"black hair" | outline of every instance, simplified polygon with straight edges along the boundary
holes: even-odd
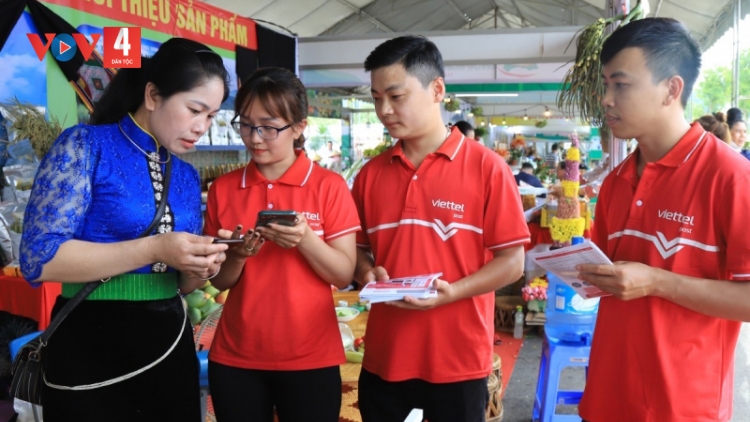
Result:
[[[531,163],[527,162],[523,162],[521,166],[522,169],[534,169],[534,167]]]
[[[648,18],[634,21],[620,27],[610,35],[603,45],[600,57],[602,65],[609,63],[618,53],[627,48],[635,47],[642,49],[649,69],[652,73],[654,82],[657,83],[677,75],[683,79],[684,87],[681,98],[681,102],[684,108],[691,94],[701,66],[701,52],[699,46],[685,26],[676,20],[669,18]]]
[[[455,122],[453,126],[458,128],[461,133],[465,136],[467,136],[468,132],[474,129],[472,125],[465,121],[461,120],[462,121]]]
[[[437,77],[445,77],[442,55],[435,44],[424,37],[408,35],[388,40],[378,46],[369,54],[364,63],[364,67],[367,72],[396,64],[404,65],[406,72],[418,78],[425,89]]]
[[[727,125],[730,129],[737,123],[742,122],[744,123],[742,111],[738,108],[731,108],[727,111],[726,120]]]
[[[95,106],[89,123],[96,125],[116,123],[129,113],[133,113],[143,104],[146,86],[149,81],[156,86],[159,96],[166,99],[177,93],[189,91],[213,78],[219,78],[225,87],[222,102],[229,96],[229,75],[220,56],[201,43],[182,38],[172,38],[163,43],[151,58],[142,58],[142,68],[121,68],[107,87],[105,92]]]
[[[554,151],[558,150],[559,149],[559,145],[557,143],[553,143],[551,146],[551,150]]]
[[[291,124],[296,124],[307,118],[308,108],[307,92],[303,84],[295,74],[283,68],[262,68],[257,70],[240,86],[235,99],[235,114],[240,115],[251,108],[254,101],[258,100],[267,112],[273,117],[282,119]],[[303,149],[305,141],[304,134],[294,141],[294,149]]]

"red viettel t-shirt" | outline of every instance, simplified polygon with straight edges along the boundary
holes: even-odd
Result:
[[[529,241],[529,234],[514,177],[509,167],[497,154],[475,141],[465,138],[455,128],[437,152],[427,156],[416,172],[404,155],[401,142],[366,164],[358,175],[352,190],[364,230],[357,234],[358,247],[372,250],[376,266],[383,266],[391,278],[443,272],[441,278],[449,282],[455,282],[478,271],[492,258],[491,251],[520,246]],[[491,372],[494,325],[494,296],[492,292],[425,311],[412,311],[381,304],[373,304],[366,331],[367,350],[362,367],[388,381],[419,379],[434,383],[448,383],[482,378]]]
[[[238,284],[229,293],[210,352],[210,359],[215,362],[234,367],[265,370],[305,370],[338,365],[345,362],[345,358],[332,298],[331,285],[319,277],[296,248],[284,249],[268,240],[256,256],[247,259]],[[240,223],[245,229],[254,227],[258,212],[262,210],[293,210],[303,213],[316,234],[327,241],[358,231],[360,226],[355,207],[348,188],[342,177],[313,163],[303,154],[298,154],[295,164],[278,180],[270,181],[264,178],[252,161],[247,167],[218,178],[212,185],[208,197],[204,233],[215,236],[220,228],[232,230]]]
[[[679,274],[711,280],[729,280],[739,282],[750,280],[750,239],[747,232],[746,214],[750,207],[750,162],[695,123],[684,137],[658,162],[647,164],[640,178],[637,174],[638,151],[632,154],[605,179],[598,200],[593,239],[612,261],[638,262]],[[658,297],[648,297],[627,301],[606,297],[601,299],[591,353],[587,384],[579,409],[581,417],[592,422],[726,422],[732,417],[734,354],[741,322],[707,316]]]

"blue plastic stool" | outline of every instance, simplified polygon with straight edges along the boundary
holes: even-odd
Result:
[[[545,333],[540,367],[533,411],[533,421],[544,422],[581,422],[581,418],[576,415],[560,415],[555,413],[556,404],[575,405],[580,402],[583,391],[559,391],[559,379],[563,368],[573,366],[582,366],[588,370],[591,340],[591,335],[587,333],[582,336],[581,342],[562,342],[555,339],[551,339]]]
[[[10,354],[12,363],[15,359],[16,355],[21,348],[27,343],[42,333],[41,330],[37,332],[31,333],[13,340],[9,344]]]
[[[199,383],[200,381],[200,397],[201,417],[201,421],[205,421],[207,413],[207,400],[210,393],[208,378],[208,350],[201,351],[196,351],[200,366]]]

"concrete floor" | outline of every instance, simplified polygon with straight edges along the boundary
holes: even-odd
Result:
[[[529,334],[525,339],[506,391],[503,398],[504,412],[503,422],[527,422],[531,421],[541,353],[542,341],[540,337],[535,334]],[[735,360],[734,405],[732,422],[750,422],[750,324],[743,324],[737,347]],[[578,368],[569,368],[564,370],[561,378],[562,388],[571,390],[582,389],[585,383],[583,370]],[[577,414],[576,406],[559,406],[557,412],[568,414]]]

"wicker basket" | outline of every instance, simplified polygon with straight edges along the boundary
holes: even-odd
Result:
[[[499,386],[499,394],[502,395],[502,387],[503,381],[501,365],[501,358],[497,354],[493,354],[492,368],[492,372],[498,380]]]
[[[489,398],[486,410],[486,422],[501,422],[503,417],[503,407],[501,397],[501,382],[492,372],[489,377],[487,386],[489,394]]]

